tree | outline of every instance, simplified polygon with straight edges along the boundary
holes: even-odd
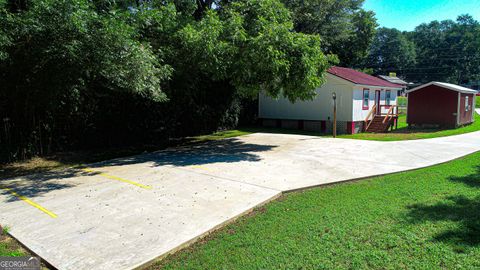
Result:
[[[352,66],[363,60],[367,53],[371,42],[374,36],[377,25],[374,12],[366,11],[361,8],[364,0],[314,0],[310,1],[298,0],[283,0],[286,6],[292,11],[295,25],[295,30],[299,32],[310,34],[319,34],[322,40],[322,48],[324,52],[337,54],[341,65],[346,66]]]
[[[278,0],[268,0],[262,1],[236,1],[224,4],[221,9],[207,11],[200,21],[182,19],[173,14],[170,18],[178,17],[180,27],[168,28],[169,35],[164,32],[165,28],[159,28],[156,24],[143,28],[142,32],[149,32],[148,39],[151,43],[156,45],[159,50],[171,52],[171,57],[176,59],[176,63],[172,63],[175,71],[174,75],[182,77],[182,81],[186,79],[179,73],[184,72],[188,73],[192,81],[198,81],[197,72],[201,79],[212,80],[229,84],[244,94],[256,96],[261,89],[273,96],[284,95],[292,100],[312,98],[315,88],[323,83],[323,75],[333,58],[325,56],[320,49],[320,38],[315,35],[309,35],[292,32],[293,26],[289,12]],[[155,12],[148,10],[137,16],[143,17],[141,24],[146,25],[145,20],[160,23],[167,17],[163,13],[166,8],[162,8]]]
[[[188,12],[192,8],[183,6],[179,9],[176,3],[151,7],[135,14],[135,19],[142,36],[163,56],[166,62],[171,64],[174,71],[171,79],[167,86],[166,91],[170,100],[168,110],[178,124],[177,129],[184,135],[195,130],[210,131],[218,127],[234,126],[237,120],[234,112],[239,112],[239,101],[248,98],[256,98],[260,90],[274,97],[284,96],[292,100],[313,98],[315,88],[323,83],[323,75],[333,58],[323,54],[320,48],[320,40],[318,36],[295,33],[289,12],[278,0],[246,1],[217,2],[216,7],[206,10],[200,19]],[[205,116],[199,119],[199,112]]]
[[[289,12],[278,0],[256,0],[252,1],[240,1],[233,3],[225,8],[225,16],[230,26],[242,20],[242,25],[228,36],[235,37],[229,41],[233,44],[238,44],[238,52],[235,56],[231,70],[231,80],[237,88],[252,95],[258,94],[258,86],[268,94],[275,97],[281,95],[293,101],[297,99],[310,99],[314,97],[314,89],[324,83],[323,74],[335,58],[322,54],[320,37],[316,35],[310,35],[292,32],[293,26]],[[246,33],[245,37],[235,38],[238,33]]]
[[[0,0],[0,17],[4,18],[0,21],[0,61],[6,59],[7,57],[6,47],[10,44],[10,38],[8,34],[5,30],[10,22],[10,14],[7,12],[6,7],[6,1],[4,0]]]
[[[464,83],[470,80],[478,80],[480,72],[480,27],[478,22],[469,15],[463,15],[458,17],[457,21],[446,20],[440,22],[436,21],[426,24],[419,25],[412,34],[412,39],[416,45],[418,57],[417,72],[410,74],[411,78],[421,82],[425,82],[433,80],[450,82],[458,84]]]
[[[396,72],[401,75],[407,73],[409,69],[414,67],[416,60],[416,55],[414,43],[407,39],[403,33],[396,29],[384,28],[378,28],[376,35],[370,49],[366,65],[367,68],[372,68],[375,74],[379,74],[388,75],[389,72]]]
[[[132,4],[137,11],[133,15],[133,19],[143,39],[153,45],[157,51],[162,51],[167,60],[174,68],[174,75],[180,74],[185,68],[190,75],[195,68],[202,73],[202,78],[218,81],[225,81],[247,95],[256,96],[260,88],[272,95],[284,94],[293,100],[309,98],[314,92],[314,88],[321,84],[323,73],[334,58],[325,56],[320,49],[320,39],[318,35],[299,34],[294,32],[290,11],[278,0],[254,1],[239,0],[235,1],[206,0],[190,1],[173,0],[164,2],[142,1],[140,6]],[[181,66],[184,59],[188,63],[185,67]],[[149,8],[140,8],[146,4]]]
[[[278,0],[240,0],[236,1],[178,0],[157,1],[143,0],[48,0],[42,1],[10,0],[0,6],[6,15],[0,18],[0,52],[3,58],[0,62],[0,119],[9,119],[7,131],[0,130],[0,142],[8,141],[9,149],[0,149],[0,157],[22,158],[55,150],[131,143],[167,141],[169,137],[192,135],[237,125],[242,100],[247,97],[256,97],[261,90],[274,97],[284,96],[293,101],[314,98],[315,88],[323,83],[325,70],[335,61],[335,57],[322,53],[320,36],[295,32],[290,11]]]
[[[343,61],[346,65],[353,66],[358,64],[365,60],[368,54],[371,45],[375,36],[376,32],[376,28],[378,25],[376,21],[374,12],[370,11],[361,10],[354,14],[352,19],[353,29],[353,33],[348,39],[341,43],[337,43],[337,47],[333,51],[337,51],[340,59],[344,59]]]
[[[8,118],[12,126],[12,134],[4,135],[16,140],[10,143],[18,147],[9,154],[18,157],[28,152],[37,153],[47,152],[56,143],[60,143],[59,137],[64,137],[77,132],[76,139],[88,129],[84,125],[90,125],[95,112],[92,108],[98,106],[99,96],[112,95],[116,93],[128,93],[157,101],[165,100],[165,96],[160,87],[162,81],[169,78],[171,71],[169,65],[162,65],[149,46],[136,40],[136,31],[124,21],[121,14],[96,14],[88,0],[46,0],[32,3],[24,10],[15,10],[0,19],[0,23],[11,36],[5,50],[7,57],[0,64],[0,96],[8,102],[0,111],[0,119]]]

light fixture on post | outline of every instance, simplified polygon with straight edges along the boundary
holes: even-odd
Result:
[[[336,105],[336,93],[334,92],[332,93],[333,105],[333,138],[336,138],[337,133],[336,128],[337,128],[336,111],[337,110]]]

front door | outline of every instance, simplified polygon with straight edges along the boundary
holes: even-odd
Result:
[[[381,114],[380,99],[380,95],[381,91],[380,90],[376,90],[375,93],[375,97],[376,113],[377,115]]]

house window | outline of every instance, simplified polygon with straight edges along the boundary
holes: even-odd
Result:
[[[386,99],[385,97],[386,101],[386,105],[389,106],[391,105],[391,92],[390,90],[386,90]]]
[[[465,111],[469,111],[470,104],[469,103],[469,96],[466,96],[465,101]]]
[[[364,89],[363,92],[363,101],[362,106],[363,110],[368,110],[369,108],[369,103],[370,93],[369,89]]]

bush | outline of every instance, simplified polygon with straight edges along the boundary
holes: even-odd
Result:
[[[399,96],[398,97],[398,103],[397,101],[398,106],[402,107],[406,107],[407,105],[408,100],[407,97]]]

